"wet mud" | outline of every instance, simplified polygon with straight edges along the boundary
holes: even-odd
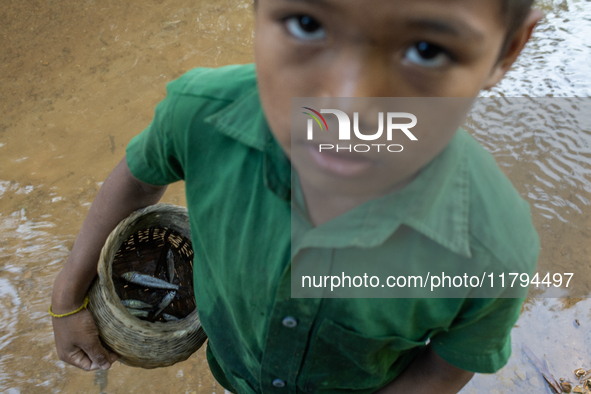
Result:
[[[122,158],[128,141],[150,123],[155,105],[165,96],[165,83],[196,67],[252,62],[253,20],[252,3],[240,0],[154,0],[125,2],[84,0],[21,1],[5,0],[0,10],[0,270],[0,391],[8,393],[220,393],[224,391],[210,375],[203,348],[186,361],[171,367],[148,371],[116,364],[108,371],[84,372],[57,360],[50,319],[47,313],[53,282],[65,259],[91,203],[103,180]],[[591,131],[564,131],[540,135],[517,131],[508,123],[508,133],[479,133],[477,126],[471,132],[489,150],[529,204],[542,244],[540,265],[556,270],[590,275]],[[529,298],[513,332],[513,354],[507,366],[494,375],[477,375],[462,393],[493,393],[552,392],[520,348],[525,344],[541,359],[547,359],[556,378],[567,377],[574,383],[573,371],[578,368],[591,369],[591,304],[587,298]],[[590,95],[591,2],[568,0],[539,2],[547,17],[536,30],[531,44],[504,81],[485,96],[586,97]],[[162,201],[185,205],[184,188],[181,183],[169,187]]]

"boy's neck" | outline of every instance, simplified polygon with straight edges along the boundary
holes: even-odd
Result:
[[[313,226],[317,227],[343,214],[368,201],[379,198],[393,192],[399,191],[405,187],[417,176],[419,171],[388,189],[377,195],[346,195],[327,192],[316,187],[300,178],[299,181],[308,217]]]

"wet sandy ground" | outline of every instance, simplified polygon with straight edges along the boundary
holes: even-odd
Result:
[[[186,361],[175,366],[148,371],[117,364],[107,372],[82,372],[57,360],[47,309],[53,280],[60,269],[101,182],[122,157],[128,141],[149,124],[156,104],[165,96],[165,84],[193,67],[252,62],[253,17],[250,2],[239,0],[154,0],[125,2],[82,0],[25,1],[4,0],[0,12],[0,233],[0,391],[10,393],[158,393],[162,392],[203,393],[223,392],[210,375],[203,348]],[[542,243],[540,266],[555,272],[575,272],[589,279],[591,175],[591,133],[588,128],[533,133],[523,129],[510,133],[479,133],[477,125],[471,131],[488,148],[530,205]],[[550,391],[520,350],[525,342],[540,358],[547,356],[556,376],[573,379],[574,368],[591,369],[591,303],[586,299],[536,299],[529,299],[513,333],[513,355],[508,365],[496,375],[479,375],[465,388],[464,393],[487,392],[510,393]],[[572,0],[540,3],[548,17],[534,34],[534,41],[507,79],[490,94],[496,96],[590,97],[591,89],[589,54],[591,47],[591,2]],[[168,189],[163,201],[184,205],[185,201],[183,184],[176,184]]]

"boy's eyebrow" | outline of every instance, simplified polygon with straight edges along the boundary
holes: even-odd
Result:
[[[300,2],[317,3],[326,3],[326,1],[324,0],[286,0],[289,1],[296,2]]]
[[[316,5],[320,4],[321,5],[330,5],[330,2],[325,0],[282,0],[285,1],[295,3],[308,3]]]
[[[437,19],[414,19],[408,22],[409,25],[430,30],[439,33],[467,37],[475,41],[480,41],[484,39],[484,34],[480,31],[474,28],[468,24],[460,20],[454,20],[449,22]]]

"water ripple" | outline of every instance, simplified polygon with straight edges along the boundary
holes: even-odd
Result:
[[[507,171],[514,183],[523,194],[544,217],[553,217],[562,221],[575,224],[591,199],[591,98],[525,98],[491,97],[477,100],[465,126],[484,147],[493,153],[499,165]]]
[[[536,5],[546,13],[545,19],[536,27],[531,39],[518,59],[503,81],[489,92],[483,93],[483,96],[578,97],[586,97],[591,96],[591,63],[588,58],[591,51],[591,2],[577,0],[556,2],[542,0]]]

